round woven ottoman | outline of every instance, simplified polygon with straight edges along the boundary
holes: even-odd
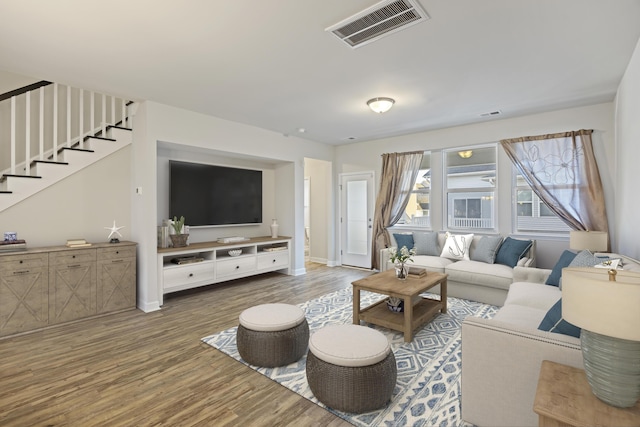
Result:
[[[396,384],[397,370],[395,358],[386,337],[381,333],[368,327],[356,325],[331,325],[323,328],[314,333],[310,338],[306,364],[306,375],[309,386],[316,398],[330,408],[351,413],[363,413],[385,406],[390,399]]]
[[[309,328],[303,310],[296,306],[286,304],[277,303],[258,305],[244,310],[240,315],[236,338],[238,351],[243,360],[252,365],[266,367],[284,366],[300,359],[308,348],[309,334]]]

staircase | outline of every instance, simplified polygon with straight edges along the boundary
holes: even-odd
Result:
[[[132,143],[131,109],[133,104],[120,98],[48,82],[40,82],[0,96],[0,212],[125,147]]]

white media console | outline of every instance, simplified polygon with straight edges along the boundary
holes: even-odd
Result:
[[[163,295],[173,292],[268,272],[277,271],[290,275],[291,262],[290,257],[291,237],[257,237],[241,241],[227,243],[211,242],[193,243],[185,247],[173,248],[158,248],[158,281],[160,293],[160,305],[163,305]],[[232,256],[228,252],[241,250],[240,255]]]

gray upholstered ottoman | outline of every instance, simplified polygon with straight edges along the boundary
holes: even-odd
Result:
[[[317,399],[329,407],[341,411],[353,413],[361,413],[377,409],[387,404],[390,399],[396,384],[397,370],[395,358],[386,337],[378,331],[364,326],[354,325],[331,325],[323,328],[314,333],[309,340],[309,350],[307,354],[306,369],[307,380],[311,390]]]
[[[237,347],[241,357],[248,363],[256,366],[269,367],[283,366],[299,360],[307,350],[309,338],[309,328],[303,310],[296,306],[287,304],[276,303],[258,305],[244,310],[239,317],[239,325],[237,331]]]

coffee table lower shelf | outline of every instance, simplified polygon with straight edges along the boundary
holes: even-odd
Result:
[[[386,304],[386,298],[359,311],[359,319],[374,324],[405,333],[405,313],[401,312],[393,312],[389,310]],[[411,329],[413,331],[430,320],[442,310],[444,306],[441,301],[429,298],[421,298],[421,300],[414,304],[412,309],[413,311]]]

